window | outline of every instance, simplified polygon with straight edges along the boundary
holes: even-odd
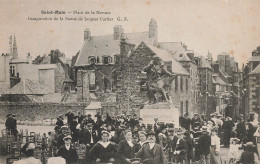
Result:
[[[183,101],[181,101],[180,104],[180,110],[182,116],[183,114]]]
[[[95,77],[96,79],[95,75],[95,71],[94,70],[90,72],[89,77],[89,90],[91,91],[92,89],[92,91],[96,89],[96,84],[95,86],[96,82],[95,84]]]
[[[181,80],[180,84],[181,82],[180,86],[181,84],[180,88],[181,86],[181,91],[183,91],[183,78],[181,76],[180,80]]]
[[[183,54],[180,54],[179,57],[183,57]]]
[[[88,58],[88,62],[89,64],[93,64],[97,61],[96,60],[94,56],[89,56]]]
[[[100,60],[98,56],[97,55],[96,63],[100,63]]]
[[[188,90],[188,85],[189,87],[188,83],[188,79],[186,79],[186,90]]]
[[[109,57],[107,56],[103,56],[102,59],[103,64],[108,64],[109,62]]]
[[[14,66],[10,66],[10,71],[11,77],[14,77],[15,75],[15,71]]]
[[[186,100],[186,101],[186,111],[188,114],[189,104],[188,100]]]
[[[175,91],[179,90],[178,89],[178,75],[175,79]]]
[[[120,62],[120,56],[118,55],[114,55],[114,60],[115,64],[119,64]]]

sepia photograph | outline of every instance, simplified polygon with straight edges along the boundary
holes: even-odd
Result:
[[[260,0],[104,0],[0,0],[0,160],[0,164],[260,164],[260,19]]]

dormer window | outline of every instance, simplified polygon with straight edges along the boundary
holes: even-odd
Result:
[[[179,57],[183,57],[183,54],[180,54]]]
[[[112,57],[108,56],[103,56],[102,58],[102,62],[103,64],[107,64],[112,63],[113,60]]]
[[[103,64],[108,64],[108,58],[110,57],[106,56],[103,56],[102,59]]]
[[[93,56],[89,56],[88,59],[88,63],[91,64],[95,64],[96,62],[96,58]]]

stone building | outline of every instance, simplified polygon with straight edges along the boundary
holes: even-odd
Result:
[[[66,58],[64,53],[62,53],[58,50],[51,50],[51,51],[48,55],[38,56],[34,59],[32,63],[38,67],[39,71],[39,82],[49,87],[56,93],[61,92],[65,92],[65,90],[70,90],[75,88],[75,82],[69,78],[72,70],[70,68],[72,60],[73,59],[67,58]],[[46,80],[49,79],[51,80]]]
[[[142,72],[145,66],[147,66],[153,58],[155,56],[160,57],[168,71],[178,75],[176,79],[171,82],[169,86],[166,86],[166,91],[170,94],[173,104],[179,109],[181,114],[185,112],[190,112],[191,108],[189,105],[189,74],[182,66],[179,62],[174,59],[170,53],[165,50],[163,50],[151,45],[149,45],[143,42],[134,49],[135,46],[123,39],[120,45],[121,51],[120,58],[120,62],[116,64],[113,70],[113,76],[116,88],[115,90],[117,98],[117,103],[120,105],[119,110],[124,113],[125,112],[136,112],[142,105],[148,101],[147,96],[147,91],[142,89],[143,83],[139,82],[144,79],[144,75]]]
[[[240,80],[241,91],[241,95],[242,99],[240,104],[238,105],[241,105],[240,113],[244,114],[245,115],[245,119],[249,119],[249,114],[252,112],[260,114],[260,47],[256,47],[258,48],[252,52],[252,55],[248,62],[243,68],[242,73],[243,71],[243,77],[241,81]]]
[[[208,118],[211,113],[215,112],[215,103],[213,95],[214,95],[213,76],[213,70],[211,64],[212,66],[212,59],[209,57],[205,58],[204,56],[199,56],[201,57],[195,57],[195,62],[197,63],[198,67],[198,73],[199,87],[198,104],[197,102],[198,107],[199,111],[198,109],[199,114],[204,114]]]
[[[9,71],[10,69],[9,62],[10,58],[9,54],[2,54],[0,57],[0,94],[9,89],[10,87],[10,75]]]
[[[194,53],[192,50],[188,50],[187,45],[183,43],[179,42],[159,42],[158,47],[165,50],[169,51],[175,59],[181,63],[181,64],[186,70],[189,74],[189,85],[186,87],[189,87],[189,99],[186,103],[185,106],[188,106],[189,109],[189,107],[193,110],[190,110],[190,116],[194,115],[192,114],[198,112],[197,104],[198,100],[198,94],[199,90],[198,83],[198,76],[197,65],[195,61]],[[188,105],[187,103],[188,101]]]
[[[218,57],[216,63],[218,65],[218,69],[217,72],[219,72],[222,77],[222,79],[224,79],[228,85],[227,86],[227,94],[226,98],[228,102],[228,105],[226,109],[225,110],[225,115],[227,116],[231,116],[238,115],[239,113],[240,108],[239,104],[240,98],[240,88],[239,83],[241,76],[241,72],[238,67],[238,63],[235,61],[234,57],[231,56],[227,53],[223,52],[218,55]]]
[[[35,81],[38,81],[38,70],[37,65],[32,64],[32,60],[30,54],[29,52],[25,60],[18,58],[12,58],[9,63],[10,65],[10,87],[12,87],[16,85],[18,83],[23,80],[28,79]]]
[[[157,26],[155,20],[152,19],[149,24],[149,31],[141,32],[129,33],[125,33],[123,27],[117,24],[114,28],[114,33],[112,34],[100,36],[92,36],[90,30],[86,29],[84,32],[84,41],[81,49],[78,54],[74,57],[72,61],[75,73],[74,72],[74,77],[77,82],[77,91],[79,99],[78,100],[82,99],[83,90],[89,89],[90,92],[95,93],[101,92],[110,93],[116,88],[113,85],[113,79],[112,74],[114,65],[119,62],[120,48],[120,42],[121,38],[128,38],[129,42],[138,46],[142,41],[150,45],[156,45],[158,41],[157,40]],[[86,70],[89,75],[90,84],[85,88],[79,80],[84,78],[80,76],[85,76]]]

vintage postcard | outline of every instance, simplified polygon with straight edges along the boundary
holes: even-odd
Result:
[[[209,163],[247,163],[258,162],[260,133],[258,126],[258,115],[260,111],[260,1],[254,0],[118,0],[111,1],[102,0],[0,0],[0,131],[0,163],[59,163],[141,163],[145,164],[202,162]],[[255,158],[245,158],[243,153]],[[258,148],[251,151],[251,147]]]

